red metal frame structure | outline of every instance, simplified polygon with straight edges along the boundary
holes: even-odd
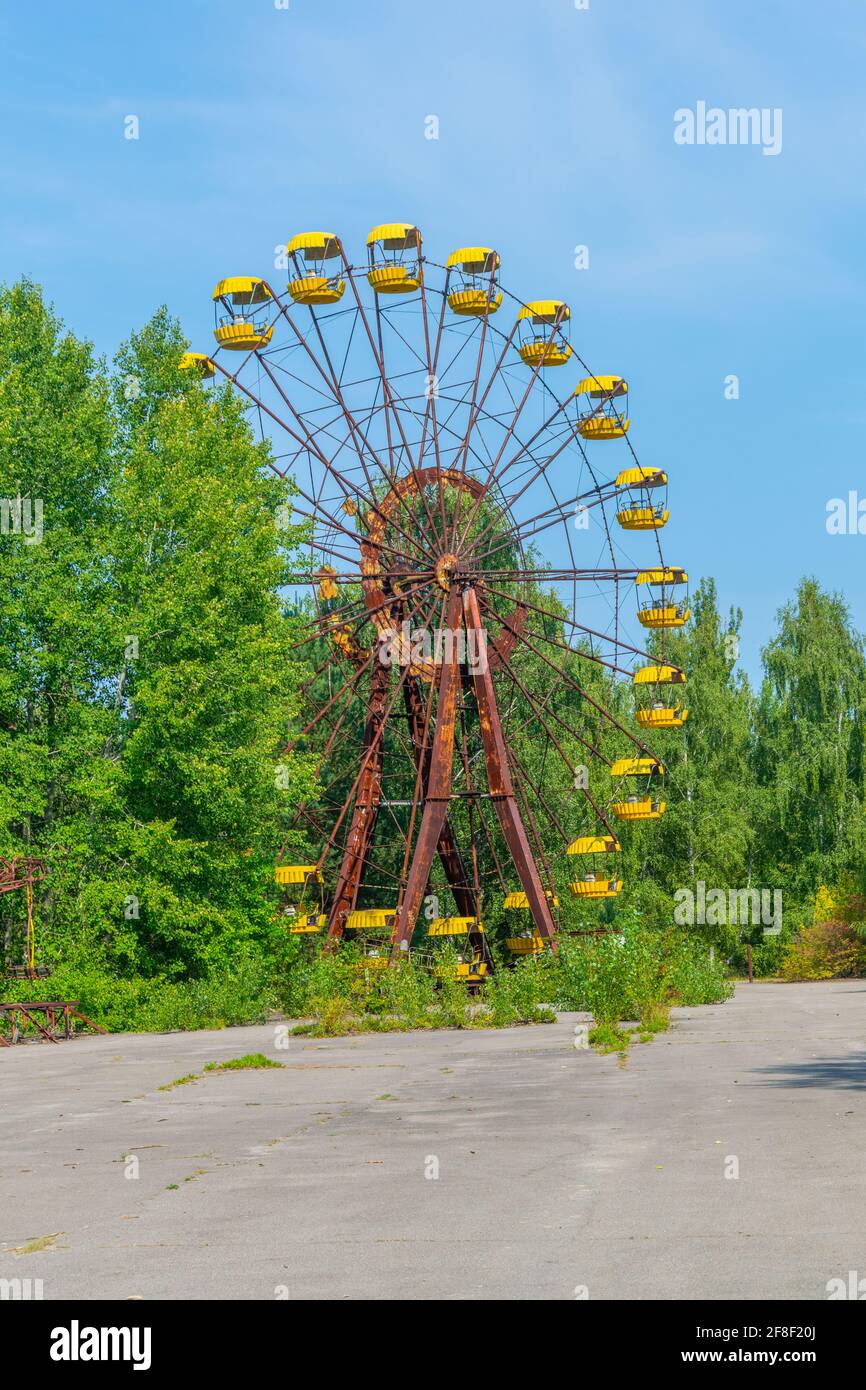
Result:
[[[313,710],[293,732],[286,748],[315,753],[322,778],[316,799],[295,809],[290,828],[316,846],[317,868],[333,886],[325,929],[331,949],[343,938],[353,913],[388,896],[393,962],[410,948],[437,861],[475,952],[486,951],[480,919],[491,881],[507,892],[517,878],[539,937],[554,948],[557,936],[552,836],[564,855],[569,838],[590,828],[615,839],[613,812],[621,783],[605,796],[578,782],[575,748],[608,773],[614,766],[591,727],[617,731],[627,754],[659,764],[641,736],[608,710],[596,678],[630,677],[635,660],[664,660],[663,634],[650,651],[630,640],[623,600],[647,564],[665,567],[656,529],[653,554],[640,563],[619,553],[609,512],[622,494],[616,475],[624,468],[640,471],[618,403],[625,382],[595,376],[564,340],[567,306],[549,300],[545,311],[506,294],[515,316],[500,328],[499,256],[482,248],[470,315],[454,289],[454,254],[444,266],[425,257],[418,229],[399,223],[383,229],[387,273],[353,265],[338,236],[308,233],[289,245],[327,246],[334,274],[293,281],[285,294],[266,281],[254,281],[267,327],[244,328],[244,313],[217,333],[219,350],[197,362],[238,389],[271,446],[271,468],[292,483],[294,521],[307,527],[310,562],[290,582],[312,593],[296,648],[314,667],[302,690]],[[519,758],[509,720],[517,697],[577,787],[575,822],[564,826]],[[612,474],[602,473],[586,439],[603,420],[620,443],[609,456]],[[554,390],[553,362],[578,364],[594,389],[582,414],[575,400],[574,372],[560,370],[564,392]],[[551,672],[547,691],[526,683],[526,664]],[[525,324],[542,324],[529,348],[519,340]],[[556,704],[563,690],[577,697],[566,714]],[[417,633],[445,638],[416,648]],[[578,537],[576,518],[585,519],[590,542]],[[574,679],[584,661],[595,682]],[[576,702],[592,719],[575,719]]]
[[[41,859],[25,856],[16,856],[9,860],[0,858],[0,894],[23,890],[25,894],[26,911],[25,961],[21,967],[12,967],[12,974],[34,979],[40,976],[35,960],[35,932],[33,912],[33,885],[45,878],[45,864]]]
[[[77,1023],[97,1033],[104,1034],[108,1031],[96,1024],[79,1011],[78,1001],[0,1002],[0,1046],[8,1046],[24,1041],[29,1028],[43,1040],[58,1043],[58,1031],[62,1030],[62,1036],[68,1040],[74,1036]]]

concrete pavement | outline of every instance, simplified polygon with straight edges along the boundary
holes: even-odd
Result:
[[[647,1045],[633,1045],[627,1063],[573,1048],[574,1015],[555,1024],[498,1031],[369,1036],[331,1040],[293,1039],[280,1051],[273,1025],[205,1033],[98,1037],[4,1049],[0,1062],[0,1278],[43,1279],[44,1298],[116,1298],[527,1299],[672,1298],[825,1299],[827,1280],[866,1270],[864,1090],[866,1086],[866,981],[743,985],[726,1005],[674,1011],[674,1028]],[[284,1063],[284,1069],[217,1074],[167,1091],[158,1089],[204,1064],[259,1050]]]

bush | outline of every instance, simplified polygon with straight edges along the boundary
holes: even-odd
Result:
[[[559,987],[556,1001],[561,1009],[590,1011],[598,1023],[657,1017],[658,1008],[677,1004],[686,1006],[723,1002],[733,990],[720,962],[711,962],[706,944],[679,932],[652,932],[631,925],[620,935],[563,939],[559,955]]]
[[[726,975],[725,968],[717,953],[712,961],[705,941],[684,935],[680,935],[670,956],[666,975],[671,1002],[684,1007],[722,1003],[733,994],[733,985]]]
[[[183,982],[169,981],[161,977],[129,979],[118,979],[97,969],[67,965],[59,966],[46,981],[13,980],[4,984],[4,997],[9,1000],[43,999],[49,997],[78,1001],[81,1012],[111,1032],[160,1032],[215,1028],[263,1021],[274,1004],[273,992],[267,985],[262,970],[255,962],[241,961],[230,974]]]
[[[866,974],[866,944],[861,938],[855,925],[846,921],[837,920],[818,923],[803,930],[795,942],[789,946],[782,964],[782,975],[787,980],[814,980],[858,976]]]

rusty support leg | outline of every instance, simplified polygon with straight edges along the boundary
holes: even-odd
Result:
[[[490,670],[485,663],[484,669],[471,672],[477,706],[487,769],[489,792],[518,875],[529,904],[536,930],[556,947],[556,930],[549,902],[545,894],[516,802],[503,732]],[[473,588],[467,588],[463,595],[464,612],[468,637],[474,631],[478,637],[475,647],[469,644],[470,650],[484,651],[481,619],[477,596]]]
[[[447,816],[437,844],[437,851],[460,915],[477,916],[477,904],[450,824]],[[424,736],[424,709],[417,677],[410,675],[404,687],[410,734],[416,765],[422,764],[422,797],[426,796],[429,779],[430,761],[430,751],[423,749]]]
[[[370,757],[359,783],[352,818],[328,923],[327,942],[332,945],[343,935],[346,918],[355,909],[365,861],[370,847],[381,800],[383,752],[384,739],[381,734],[390,679],[390,668],[374,658],[371,680],[364,743],[365,754],[375,743],[375,750]]]
[[[458,629],[462,628],[460,590],[453,584],[448,595],[445,648],[443,652],[428,782],[424,791],[425,805],[402,904],[392,935],[392,963],[398,962],[410,945],[418,914],[429,879],[432,861],[446,821],[452,783],[457,697],[460,681]]]

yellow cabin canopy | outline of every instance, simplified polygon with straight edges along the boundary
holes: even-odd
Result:
[[[658,684],[663,683],[682,684],[686,683],[686,674],[682,669],[671,665],[660,665],[652,664],[640,668],[633,673],[633,684]]]
[[[664,766],[655,757],[637,757],[633,758],[625,757],[615,761],[610,769],[612,777],[664,775]]]
[[[313,865],[277,865],[275,871],[275,880],[278,884],[287,885],[302,885],[311,880],[317,883],[323,883],[323,876],[314,863]]]
[[[615,479],[615,487],[620,488],[633,487],[650,488],[667,485],[668,480],[667,474],[663,471],[649,467],[634,467],[620,472]]]
[[[489,274],[500,267],[501,261],[497,252],[491,248],[481,247],[465,247],[453,251],[448,257],[445,264],[447,269],[459,268],[468,275]]]
[[[215,301],[224,298],[229,298],[235,304],[262,304],[271,298],[270,291],[262,280],[254,277],[239,276],[222,279],[216,286],[212,295]]]
[[[570,318],[570,311],[566,303],[556,300],[541,300],[531,302],[521,307],[517,317],[518,322],[529,319],[538,324],[554,324],[558,311],[562,310],[560,318],[562,322]]]
[[[663,585],[684,584],[688,582],[688,576],[684,570],[676,567],[667,567],[644,570],[638,573],[635,581],[637,585],[646,584],[656,584]]]
[[[211,358],[204,353],[198,352],[185,352],[180,359],[179,370],[196,370],[201,377],[209,378],[215,375],[215,367]]]
[[[331,259],[340,255],[339,241],[335,234],[328,232],[307,232],[295,235],[287,244],[287,254],[302,253],[305,260],[318,261]]]
[[[627,394],[628,388],[627,382],[623,378],[613,375],[602,375],[584,378],[577,385],[574,392],[575,397],[584,394],[593,398],[601,398],[607,396],[619,397]]]
[[[567,848],[566,854],[571,855],[596,854],[621,851],[621,844],[613,835],[602,835],[600,836],[585,836],[577,838]]]
[[[416,247],[420,241],[420,233],[417,227],[408,223],[380,224],[371,230],[367,238],[367,246],[371,247],[376,244],[382,244],[386,250],[402,250]]]

